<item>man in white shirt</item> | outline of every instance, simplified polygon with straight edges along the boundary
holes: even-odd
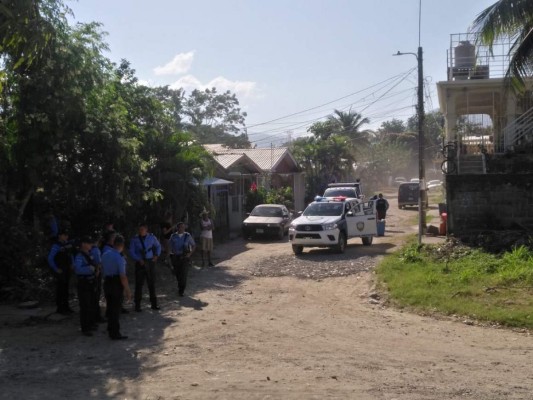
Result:
[[[211,254],[213,250],[213,228],[214,228],[212,220],[209,217],[209,213],[205,208],[200,216],[202,217],[200,222],[201,228],[201,234],[202,260],[202,267],[206,266],[205,265],[205,257],[208,261],[208,266],[214,266],[211,259]]]

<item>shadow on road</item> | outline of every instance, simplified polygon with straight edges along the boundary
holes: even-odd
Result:
[[[176,281],[170,269],[159,263],[157,270],[157,281],[156,288],[161,311],[150,310],[147,290],[145,286],[143,301],[143,311],[138,313],[130,310],[129,314],[121,315],[121,331],[130,338],[122,341],[113,341],[108,338],[105,324],[100,325],[93,337],[83,337],[79,331],[78,314],[59,322],[41,322],[32,326],[21,326],[4,329],[0,332],[0,383],[3,395],[9,394],[9,398],[40,399],[79,398],[109,399],[120,398],[142,398],[141,394],[132,390],[140,385],[130,385],[132,381],[145,379],[158,369],[156,355],[162,351],[166,328],[180,325],[179,310],[185,308],[200,312],[209,305],[197,297],[205,290],[230,290],[241,284],[246,276],[233,273],[225,266],[206,268],[193,266],[190,271],[186,297],[178,298]],[[239,240],[226,243],[221,259],[229,259],[234,255],[247,250],[246,243]],[[133,268],[129,265],[130,287],[134,287]]]

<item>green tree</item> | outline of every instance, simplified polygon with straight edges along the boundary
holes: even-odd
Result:
[[[29,200],[38,188],[45,188],[48,182],[60,179],[64,181],[61,171],[76,169],[73,155],[79,151],[77,138],[85,123],[86,95],[103,80],[103,67],[107,61],[100,55],[104,48],[98,24],[80,25],[73,29],[65,25],[57,25],[55,35],[48,45],[47,55],[37,59],[22,73],[10,61],[6,64],[10,71],[6,86],[6,97],[9,97],[8,106],[4,108],[5,136],[9,145],[7,149],[11,182],[8,198],[16,202],[21,217]]]
[[[3,0],[0,4],[0,53],[7,56],[14,70],[24,70],[30,66],[34,60],[39,58],[55,35],[57,26],[65,23],[64,15],[69,12],[61,0]]]
[[[327,118],[335,127],[335,134],[349,137],[352,141],[357,142],[357,145],[363,145],[368,144],[369,134],[368,130],[361,130],[362,127],[371,121],[367,118],[363,117],[360,113],[350,110],[346,112],[335,109],[332,115]]]
[[[329,182],[353,179],[353,168],[355,161],[351,147],[351,143],[349,138],[345,136],[332,136],[325,140],[314,137],[299,138],[291,144],[291,151],[305,173],[306,181],[306,196],[308,200],[322,193]]]
[[[312,133],[316,139],[323,140],[327,140],[336,133],[338,126],[337,122],[329,119],[325,121],[319,121],[314,123],[309,127],[308,132]]]
[[[12,30],[11,39],[0,38],[0,55],[3,80],[0,103],[0,224],[9,229],[5,248],[11,249],[10,259],[19,261],[0,266],[0,286],[5,280],[36,279],[38,274],[32,273],[39,253],[37,223],[48,205],[53,205],[61,221],[69,220],[76,234],[93,233],[110,217],[119,223],[126,231],[139,221],[158,222],[166,210],[179,217],[198,214],[206,199],[199,182],[213,169],[213,160],[198,142],[192,132],[184,132],[186,118],[183,92],[166,88],[150,88],[139,84],[134,71],[126,60],[115,66],[103,53],[107,48],[101,26],[95,23],[70,26],[64,16],[66,9],[59,0],[21,1],[0,1],[1,30],[8,26]],[[218,110],[214,121],[206,117],[200,125],[238,124],[227,113],[240,114],[233,101],[227,110]],[[34,40],[35,31],[41,24],[47,28],[48,36]],[[22,4],[38,7],[29,13],[12,14]],[[20,238],[31,238],[31,242]]]
[[[384,185],[388,184],[388,177],[393,176],[404,175],[406,171],[412,167],[413,155],[414,153],[409,144],[404,143],[400,140],[383,140],[385,141],[376,142],[371,145],[365,157],[360,164],[361,170],[359,177],[363,180],[367,191],[377,190]],[[397,134],[400,136],[404,134]]]
[[[360,129],[370,121],[355,111],[345,111],[335,110],[325,121],[319,121],[310,126],[308,130],[314,136],[296,139],[291,145],[291,150],[296,159],[302,167],[306,174],[306,192],[307,200],[311,200],[315,196],[323,192],[328,183],[335,181],[345,181],[354,179],[354,167],[356,160],[364,155],[370,143],[370,131]]]
[[[219,94],[216,88],[202,90],[193,90],[189,97],[185,99],[182,105],[183,109],[183,123],[186,129],[194,134],[200,143],[205,144],[221,143],[233,148],[250,148],[250,144],[246,130],[245,123],[246,112],[241,111],[237,97],[229,91]]]
[[[432,156],[440,152],[442,145],[442,140],[444,133],[443,129],[444,127],[444,115],[438,110],[434,110],[427,113],[424,122],[424,127],[423,127],[425,138],[425,144],[426,154]],[[407,120],[407,131],[416,135],[417,144],[418,142],[418,115],[414,115]]]
[[[404,121],[394,118],[392,120],[384,121],[375,133],[374,136],[373,141],[378,142],[383,140],[387,140],[390,135],[395,135],[403,133],[407,130],[406,125]]]
[[[498,39],[505,37],[511,38],[513,42],[511,47],[510,54],[511,59],[507,72],[507,77],[511,79],[512,86],[517,90],[524,90],[524,77],[530,76],[533,72],[533,3],[528,0],[499,0],[481,12],[474,21],[472,30],[479,31],[482,43],[488,45],[491,51],[494,45]]]

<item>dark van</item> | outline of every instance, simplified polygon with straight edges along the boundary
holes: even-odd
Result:
[[[398,191],[398,207],[401,209],[407,206],[418,206],[419,194],[420,190],[419,183],[407,182],[400,184]]]

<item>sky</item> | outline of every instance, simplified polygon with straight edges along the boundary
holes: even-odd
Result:
[[[306,134],[310,125],[332,113],[334,109],[357,111],[371,120],[368,128],[377,129],[382,122],[394,118],[405,120],[415,114],[417,75],[415,57],[408,55],[398,57],[391,56],[398,51],[416,53],[419,43],[419,0],[153,0],[149,2],[136,0],[66,0],[77,22],[100,22],[108,35],[106,39],[110,49],[108,56],[115,62],[126,58],[136,71],[140,82],[153,86],[166,85],[188,91],[214,87],[221,91],[229,90],[237,94],[242,110],[247,113],[246,124],[250,141],[259,147],[275,145]],[[447,51],[450,45],[450,34],[467,32],[476,16],[496,0],[422,0],[420,38],[424,53],[425,103],[426,110],[437,109],[436,82],[446,79]]]

